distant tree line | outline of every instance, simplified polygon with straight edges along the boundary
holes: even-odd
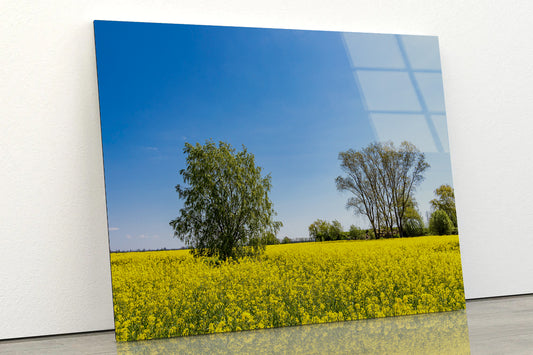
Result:
[[[319,219],[310,225],[308,229],[311,240],[316,241],[352,240],[370,239],[369,230],[363,230],[354,225],[351,225],[348,231],[344,231],[340,222],[336,220],[332,221],[331,223],[325,220]]]
[[[455,205],[454,190],[450,185],[442,185],[434,191],[436,198],[430,201],[431,209],[432,212],[430,216],[428,225],[426,226],[416,207],[416,203],[412,199],[409,203],[405,213],[404,233],[404,237],[410,237],[428,235],[441,235],[458,234]],[[321,219],[317,219],[308,227],[310,240],[315,241],[360,240],[396,237],[400,237],[399,229],[395,228],[392,229],[392,234],[376,234],[373,229],[362,229],[354,225],[350,226],[349,230],[345,231],[339,221],[335,220],[331,222]]]

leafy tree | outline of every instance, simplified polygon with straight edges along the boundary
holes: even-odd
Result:
[[[429,226],[431,233],[438,235],[446,235],[450,234],[453,228],[453,224],[448,216],[445,211],[439,209],[433,212],[430,218]]]
[[[404,220],[405,218],[404,227],[404,231],[406,236],[410,237],[415,236],[419,236],[424,235],[424,223],[422,218],[420,214],[417,209],[417,204],[413,197],[409,202],[405,210]]]
[[[268,232],[264,234],[262,238],[262,244],[267,245],[273,245],[280,244],[280,241],[276,238],[275,234],[271,232]]]
[[[284,244],[286,244],[291,243],[291,239],[286,236],[282,239],[281,243]]]
[[[308,228],[310,237],[315,241],[326,241],[339,240],[346,239],[346,234],[343,230],[342,226],[340,222],[336,220],[330,223],[324,220],[318,219],[314,222]]]
[[[420,219],[410,218],[405,220],[404,226],[404,230],[405,234],[407,237],[420,236],[424,235],[424,225],[422,220]]]
[[[324,220],[318,219],[316,221],[311,224],[308,228],[310,237],[315,241],[323,241],[328,240],[329,236],[329,232],[330,226],[328,222]]]
[[[326,240],[339,240],[344,239],[342,226],[340,222],[336,220],[335,220],[329,225],[328,232],[328,239]]]
[[[364,215],[368,218],[375,236],[394,236],[396,226],[401,237],[405,236],[403,225],[405,220],[405,214],[413,198],[414,191],[424,178],[423,174],[429,165],[425,160],[425,156],[412,144],[404,141],[397,149],[392,142],[386,143],[372,143],[358,151],[352,149],[339,153],[340,166],[348,176],[335,178],[338,191],[347,191],[353,193],[352,197],[348,199],[347,208],[353,208],[355,213]]]
[[[264,241],[262,237],[268,233],[276,234],[283,223],[272,220],[276,214],[268,195],[271,188],[271,175],[262,176],[260,167],[256,166],[254,156],[243,146],[242,151],[237,151],[225,142],[219,142],[218,146],[210,140],[203,145],[197,143],[193,145],[186,143],[183,151],[186,156],[186,168],[179,171],[186,186],[176,185],[176,191],[184,203],[178,217],[170,222],[174,235],[191,247],[194,256],[215,256],[223,260],[248,255],[255,255],[264,251]]]
[[[434,211],[441,210],[445,212],[448,216],[452,222],[454,227],[457,227],[457,220],[455,200],[454,193],[454,189],[449,185],[442,185],[433,192],[438,197],[430,201],[431,206]]]
[[[353,240],[359,240],[366,239],[366,234],[365,230],[363,230],[354,225],[351,225],[349,230],[348,233],[349,238]]]
[[[422,221],[424,221],[423,220],[418,210],[418,204],[415,199],[412,196],[407,203],[406,207],[405,208],[404,218],[407,219],[416,219]]]

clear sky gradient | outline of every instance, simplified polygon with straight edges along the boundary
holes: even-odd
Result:
[[[376,140],[411,141],[424,151],[431,167],[415,196],[424,217],[434,190],[439,184],[452,184],[437,38],[432,37],[380,35],[327,32],[95,21],[95,32],[108,216],[111,250],[177,248],[184,245],[173,234],[168,222],[177,216],[182,205],[173,186],[182,182],[178,171],[185,167],[184,143],[203,143],[208,139],[227,141],[238,149],[245,144],[265,173],[271,173],[273,186],[270,196],[283,227],[277,237],[303,238],[308,236],[307,228],[316,219],[339,220],[346,230],[352,223],[366,229],[368,222],[344,207],[349,195],[336,190],[334,178],[342,174],[337,156],[339,152],[351,148],[359,149]]]

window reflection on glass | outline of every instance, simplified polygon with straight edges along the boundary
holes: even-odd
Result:
[[[414,144],[419,150],[426,152],[437,152],[437,149],[424,115],[420,114],[390,114],[372,113],[371,119],[377,133],[379,141],[392,141],[396,146],[400,145],[402,141],[408,141]]]
[[[445,112],[444,100],[444,96],[442,84],[442,75],[439,73],[428,73],[425,72],[421,73],[415,73],[415,77],[419,88],[421,92],[426,104],[429,111]]]
[[[449,144],[446,117],[445,115],[432,115],[431,117],[434,125],[443,147],[443,151],[447,153],[449,152]]]
[[[409,36],[406,35],[402,36],[398,36],[403,45],[409,61],[410,67],[414,70],[434,70],[440,72],[441,66],[438,48],[438,41],[437,37],[431,36]]]
[[[355,33],[343,34],[346,50],[351,61],[354,78],[359,88],[363,102],[377,139],[381,141],[391,140],[396,144],[402,143],[398,140],[409,140],[421,150],[428,153],[448,153],[449,151],[441,70],[437,36],[375,35]]]
[[[344,33],[343,35],[348,52],[352,60],[353,65],[360,68],[364,67],[375,68],[380,68],[391,69],[389,68],[402,69],[406,67],[400,51],[397,40],[395,35],[372,34],[360,33]]]
[[[371,111],[420,111],[421,107],[418,99],[410,79],[406,73],[402,72],[397,72],[358,70],[357,75],[366,103],[367,109]]]

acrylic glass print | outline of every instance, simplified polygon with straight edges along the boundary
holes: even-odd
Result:
[[[438,42],[437,37],[292,30],[94,21],[111,259],[116,338],[120,341],[137,340],[353,320],[464,309],[465,304]]]

